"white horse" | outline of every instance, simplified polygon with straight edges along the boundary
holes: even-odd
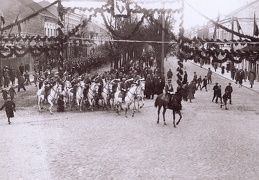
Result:
[[[96,95],[98,92],[99,84],[98,84],[94,82],[92,82],[90,86],[87,94],[87,98],[90,105],[89,110],[90,108],[93,112],[93,107],[95,103],[95,99]]]
[[[104,108],[106,108],[107,112],[109,110],[108,105],[109,100],[110,96],[110,82],[108,81],[106,82],[104,78],[103,80],[103,89],[101,93],[102,98],[103,102]]]
[[[78,84],[77,90],[76,93],[76,100],[77,106],[78,106],[80,111],[82,111],[82,105],[84,97],[84,94],[83,93],[85,88],[85,84],[84,81],[80,81]]]
[[[140,109],[144,106],[144,95],[145,87],[145,83],[144,79],[140,79],[139,82],[139,87],[137,93],[137,100],[136,98],[137,102],[137,109],[139,113]],[[140,102],[142,103],[140,106]]]
[[[127,112],[130,107],[130,106],[132,103],[135,104],[135,100],[137,97],[138,92],[139,94],[140,87],[138,86],[134,86],[130,88],[126,95],[125,100],[126,105],[125,110],[125,115],[127,118]],[[119,110],[122,109],[122,95],[121,91],[116,91],[115,96],[115,104],[117,109],[116,110],[116,111],[119,115]],[[136,109],[134,104],[132,117],[134,117],[135,109]]]
[[[47,96],[47,100],[50,105],[49,110],[51,114],[53,114],[52,109],[53,105],[54,105],[53,103],[56,99],[57,101],[58,96],[61,92],[62,89],[60,84],[56,83],[50,90],[50,94]],[[45,88],[43,87],[37,91],[38,103],[38,107],[40,112],[42,108],[42,106],[41,105],[44,100],[45,92]]]
[[[63,93],[64,99],[64,104],[66,108],[67,104],[69,105],[70,109],[72,108],[72,104],[71,102],[73,98],[73,93],[72,91],[73,89],[70,81],[65,81],[64,89],[62,95]]]

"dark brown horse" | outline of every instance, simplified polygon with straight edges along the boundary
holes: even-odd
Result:
[[[175,128],[177,124],[178,125],[182,117],[181,113],[182,105],[181,106],[182,97],[180,93],[176,93],[172,95],[170,99],[166,100],[167,99],[163,97],[166,96],[162,93],[163,94],[158,95],[155,101],[155,107],[158,107],[158,117],[157,124],[159,124],[159,118],[161,107],[163,107],[163,115],[164,125],[166,125],[165,119],[165,115],[166,109],[171,109],[173,112],[173,123]],[[177,123],[175,125],[175,115],[176,113],[179,114],[180,117]]]

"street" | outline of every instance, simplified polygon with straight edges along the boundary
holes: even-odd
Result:
[[[8,126],[4,111],[0,111],[0,166],[1,170],[0,179],[6,180],[23,179],[43,180],[96,179],[131,179],[147,179],[202,180],[210,179],[229,180],[244,179],[255,180],[259,179],[259,128],[258,111],[259,94],[244,87],[239,88],[238,84],[232,83],[233,89],[232,102],[227,111],[218,104],[211,102],[213,95],[213,87],[216,81],[222,86],[222,92],[230,81],[213,73],[212,78],[213,83],[208,85],[208,92],[198,90],[192,103],[182,102],[183,108],[182,112],[183,117],[177,128],[173,127],[172,111],[166,110],[166,127],[160,119],[160,124],[156,124],[157,116],[157,111],[154,105],[154,100],[146,100],[144,107],[135,116],[126,118],[122,112],[119,116],[114,112],[100,111],[89,112],[69,111],[62,113],[55,112],[52,116],[46,109],[41,113],[37,111],[35,90],[35,104],[31,107],[25,107],[21,104],[17,104],[17,111],[11,125]],[[188,73],[188,79],[191,80],[194,72],[204,77],[208,71],[185,61],[184,68]],[[165,73],[170,67],[173,71],[174,87],[176,89],[176,76],[177,60],[171,56],[165,63]],[[162,112],[159,118],[162,119]]]

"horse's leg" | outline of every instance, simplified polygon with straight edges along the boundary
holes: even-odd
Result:
[[[133,118],[136,110],[136,109],[133,108],[132,114],[133,112],[132,116]],[[128,105],[128,109],[129,108],[132,103],[129,103]],[[135,103],[134,101],[134,105],[135,107]]]
[[[173,122],[174,128],[176,128],[175,121],[175,110],[173,110]]]
[[[177,123],[175,124],[178,125],[179,124],[182,118],[181,111],[176,112],[178,113],[180,117]]]
[[[141,104],[140,108],[142,108],[144,107],[144,97],[141,97],[142,106]]]
[[[83,99],[82,97],[79,101],[79,109],[81,113],[82,110],[82,103]]]
[[[159,119],[160,111],[162,106],[158,106],[158,113],[157,111],[158,115],[157,124],[159,124]]]
[[[48,101],[50,105],[49,110],[51,114],[53,114],[52,109],[53,105],[54,105],[51,100],[48,99]]]
[[[166,107],[164,105],[163,108],[163,117],[164,125],[166,125],[165,118]]]
[[[127,117],[127,113],[129,108],[128,104],[126,102],[125,113],[125,117]]]
[[[41,110],[41,98],[42,97],[38,96],[38,108],[40,112]]]

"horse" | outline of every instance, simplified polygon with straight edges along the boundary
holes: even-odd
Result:
[[[64,98],[64,102],[65,108],[68,103],[69,106],[71,110],[72,108],[72,104],[71,102],[73,98],[72,86],[70,81],[65,81],[64,89],[62,95],[63,93]]]
[[[130,88],[125,97],[126,108],[125,109],[125,117],[127,117],[127,112],[130,107],[130,106],[133,102],[135,105],[135,100],[137,97],[138,92],[139,94],[140,87],[138,86],[134,86]],[[114,97],[115,95],[114,102],[116,107],[116,111],[119,115],[119,109],[122,109],[122,92],[118,90],[117,92],[116,90]],[[134,104],[132,117],[134,117],[135,109],[136,109]]]
[[[103,89],[101,93],[101,96],[103,101],[104,109],[105,107],[107,111],[109,110],[108,107],[110,96],[110,85],[109,81],[107,82],[106,83],[105,79],[103,79]]]
[[[95,98],[98,92],[99,84],[95,83],[97,82],[92,82],[89,88],[89,90],[87,94],[87,98],[90,105],[89,110],[90,108],[93,112],[93,107],[95,103]]]
[[[57,83],[50,89],[50,93],[47,97],[47,101],[50,105],[49,110],[51,114],[53,114],[52,110],[53,104],[54,106],[53,101],[56,100],[57,100],[59,94],[61,93],[62,89],[61,85]],[[44,100],[45,93],[45,89],[43,85],[43,87],[37,91],[38,107],[38,108],[40,112],[42,108],[41,105]]]
[[[82,111],[82,105],[84,97],[84,93],[85,85],[84,81],[80,81],[78,84],[77,90],[76,93],[76,98],[75,98],[77,105],[78,106],[80,111]]]
[[[159,116],[161,108],[162,106],[163,108],[163,115],[164,125],[166,125],[165,119],[165,115],[166,109],[171,109],[173,112],[173,122],[175,129],[177,124],[178,125],[180,122],[182,118],[182,116],[181,112],[182,106],[181,104],[182,98],[181,94],[176,92],[176,93],[171,95],[173,96],[168,100],[167,100],[164,98],[165,94],[163,93],[159,95],[158,95],[155,101],[155,107],[158,107],[158,115],[157,124],[159,124]],[[175,115],[176,113],[179,114],[180,117],[177,123],[175,125]]]
[[[137,94],[137,109],[139,113],[140,109],[144,106],[144,97],[145,85],[145,81],[141,80],[138,82],[140,83],[139,86],[140,88]],[[140,105],[140,100],[142,103],[142,105]]]

